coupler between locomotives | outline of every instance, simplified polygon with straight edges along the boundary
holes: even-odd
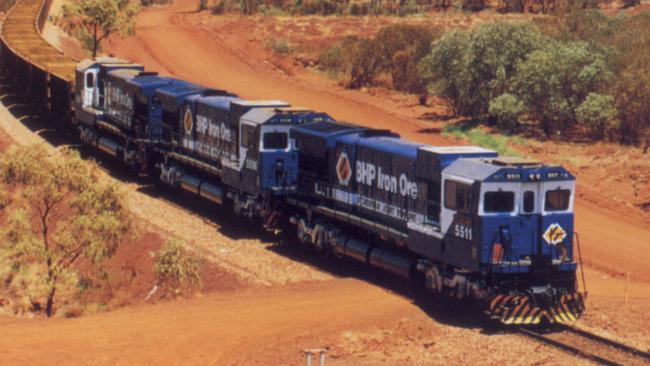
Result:
[[[529,325],[540,324],[544,320],[549,323],[568,323],[576,321],[582,314],[585,308],[585,294],[578,292],[556,294],[552,293],[536,293],[531,291],[527,293],[497,294],[492,297],[489,302],[487,312],[490,317],[508,325]]]

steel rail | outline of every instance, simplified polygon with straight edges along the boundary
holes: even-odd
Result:
[[[629,363],[614,360],[605,356],[600,355],[553,338],[544,334],[528,328],[517,328],[517,332],[531,339],[573,355],[593,362],[601,365],[610,366],[625,366]],[[610,349],[615,349],[631,357],[638,359],[644,364],[650,364],[650,353],[623,344],[568,325],[560,325],[555,328],[570,334],[587,340],[592,343],[607,347]]]

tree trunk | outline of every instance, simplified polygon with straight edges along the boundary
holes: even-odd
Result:
[[[93,37],[93,43],[92,58],[95,59],[97,55],[98,45],[99,41],[97,35],[97,25],[94,26]]]
[[[47,298],[46,307],[46,315],[50,318],[53,314],[53,307],[56,290],[56,287],[54,283],[53,283],[50,291]]]

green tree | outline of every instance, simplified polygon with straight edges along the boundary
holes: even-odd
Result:
[[[376,52],[380,60],[379,69],[390,74],[392,79],[393,87],[397,90],[416,93],[421,93],[425,90],[425,85],[419,78],[417,72],[417,66],[421,59],[430,53],[433,34],[429,29],[422,26],[397,24],[382,28],[375,38]]]
[[[491,101],[490,100],[488,113],[496,122],[499,127],[506,130],[512,131],[516,129],[519,115],[524,111],[523,103],[513,95],[508,93],[505,93]]]
[[[431,54],[425,58],[420,66],[421,76],[432,83],[433,88],[443,96],[449,98],[456,112],[465,115],[476,117],[486,114],[491,100],[509,90],[511,79],[520,63],[532,52],[543,47],[547,39],[531,24],[498,22],[481,24],[470,31],[451,31],[433,44]]]
[[[428,84],[430,91],[448,99],[455,114],[463,114],[467,109],[468,102],[466,101],[468,89],[469,77],[465,59],[466,57],[466,46],[469,41],[470,36],[468,32],[458,30],[454,30],[445,34],[439,39],[432,44],[432,52],[421,61],[418,67],[419,76]]]
[[[201,282],[200,267],[199,261],[188,253],[184,247],[183,243],[174,239],[170,239],[164,244],[157,255],[154,270],[158,281],[158,285],[166,291],[175,295],[180,293],[185,289],[200,286]]]
[[[14,191],[15,201],[4,210],[12,210],[12,220],[2,233],[3,240],[11,247],[11,267],[36,266],[44,267],[44,275],[36,281],[48,288],[45,295],[45,311],[48,316],[53,316],[57,291],[64,282],[75,274],[75,265],[81,257],[95,264],[113,255],[121,243],[133,236],[134,230],[124,199],[115,186],[100,183],[96,172],[75,153],[66,150],[60,155],[51,155],[41,146],[11,148],[0,161],[0,181],[6,190]]]
[[[345,49],[348,53],[347,57],[349,61],[347,65],[349,77],[348,88],[357,89],[371,84],[377,72],[381,68],[382,62],[382,56],[377,52],[378,48],[375,40],[361,39],[349,39],[346,43]]]
[[[92,52],[92,57],[95,58],[100,47],[101,42],[114,33],[126,34],[131,35],[134,31],[135,19],[139,11],[139,7],[133,2],[129,0],[71,0],[70,3],[63,6],[63,17],[71,30],[81,32],[81,36],[88,37],[91,41],[88,49]]]
[[[620,126],[619,130],[622,143],[636,143],[643,142],[640,138],[643,134],[644,130],[650,129],[650,99],[650,61],[631,64],[618,75],[614,89],[616,106],[619,112],[620,122]]]
[[[576,110],[577,121],[585,127],[592,138],[597,139],[602,139],[606,131],[611,129],[616,126],[616,121],[617,111],[614,105],[614,97],[595,93],[590,93]]]
[[[549,137],[554,129],[564,131],[570,128],[575,120],[575,110],[585,99],[589,93],[598,92],[606,87],[611,77],[611,73],[606,64],[603,55],[590,49],[586,43],[580,42],[574,42],[564,43],[556,42],[543,49],[532,52],[524,62],[520,64],[513,79],[512,91],[524,104],[535,120],[539,121],[542,129]]]

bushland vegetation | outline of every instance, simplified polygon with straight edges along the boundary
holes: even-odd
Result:
[[[79,39],[86,50],[90,51],[94,59],[101,48],[101,42],[108,38],[112,34],[117,33],[131,35],[134,31],[134,22],[139,10],[138,6],[129,0],[71,0],[62,7],[62,25],[66,28],[69,33],[73,34]]]
[[[391,25],[381,29],[375,37],[368,39],[357,37],[348,37],[324,52],[320,57],[319,63],[324,69],[345,75],[345,85],[350,88],[358,88],[375,84],[383,77],[382,82],[386,83],[394,89],[406,92],[424,94],[427,88],[426,81],[418,75],[418,63],[431,52],[431,40],[440,36],[435,32],[425,27],[414,25]]]
[[[122,194],[115,186],[100,182],[94,168],[80,159],[77,153],[66,150],[59,155],[52,155],[42,146],[12,147],[0,157],[0,219],[2,226],[0,233],[0,298],[9,299],[23,311],[42,312],[49,317],[55,314],[58,304],[68,304],[78,299],[89,284],[102,282],[109,274],[103,268],[102,263],[114,255],[120,246],[134,237],[136,232]]]
[[[338,74],[349,88],[387,85],[395,89],[424,96],[429,92],[447,99],[455,115],[483,121],[506,132],[537,128],[548,138],[572,139],[579,138],[616,140],[624,143],[649,145],[650,125],[650,49],[650,10],[634,15],[607,16],[596,10],[576,10],[559,17],[547,17],[531,22],[504,22],[482,23],[470,29],[458,29],[442,34],[423,27],[408,25],[392,25],[383,29],[373,38],[348,37],[323,52],[319,60],[321,68]]]
[[[364,0],[358,1],[338,0],[208,0],[204,0],[197,3],[198,9],[209,8],[216,14],[232,11],[237,11],[247,15],[258,13],[273,15],[349,15],[353,16],[380,15],[406,16],[434,10],[443,11],[454,9],[465,11],[480,11],[486,9],[494,9],[502,13],[517,13],[556,14],[565,13],[574,9],[586,9],[619,2],[612,0]],[[620,3],[624,6],[631,6],[638,4],[639,0],[624,0]],[[142,0],[143,4],[160,2],[165,0]]]

